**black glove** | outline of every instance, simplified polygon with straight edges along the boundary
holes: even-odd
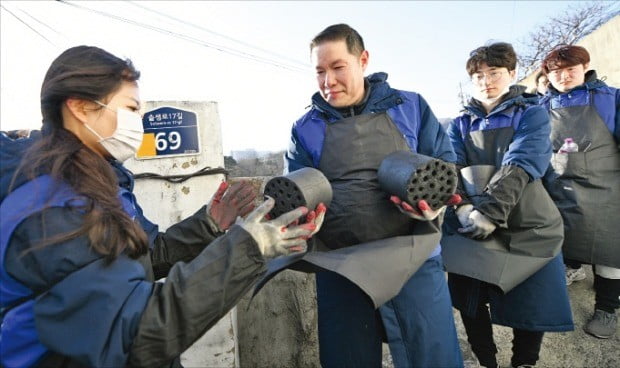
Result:
[[[524,189],[529,181],[529,176],[522,168],[512,165],[507,165],[500,168],[493,176],[485,189],[484,193],[474,200],[474,206],[483,214],[498,226],[505,228],[507,227],[507,220],[510,214],[520,199]]]

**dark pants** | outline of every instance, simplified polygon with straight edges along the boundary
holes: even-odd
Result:
[[[594,274],[595,306],[595,308],[610,313],[615,313],[616,309],[620,308],[620,279],[608,279],[596,274],[595,270],[596,266],[593,266]],[[570,268],[576,269],[581,267],[582,263],[578,261],[565,259],[565,264]]]
[[[497,349],[493,339],[493,331],[489,311],[483,300],[479,303],[475,318],[469,317],[462,312],[461,315],[470,345],[474,353],[483,367],[497,367],[496,355]],[[535,365],[539,358],[539,354],[544,333],[545,332],[529,331],[513,328],[513,341],[511,365],[514,367],[525,364]]]
[[[382,336],[384,329],[379,312],[375,309],[369,297],[360,289],[345,278],[333,272],[319,272],[316,274],[317,290],[319,345],[321,367],[328,368],[382,367]]]
[[[577,261],[569,259],[564,258],[564,264],[568,267],[573,269],[577,269],[581,267],[582,265],[583,264],[579,261]]]
[[[368,296],[357,286],[338,274],[331,272],[320,272],[316,274],[318,311],[319,347],[321,365],[325,368],[366,367],[380,368],[382,364],[382,342],[387,336],[395,367],[459,367],[463,365],[454,323],[450,297],[442,266],[441,256],[428,259],[403,287],[398,295],[380,307],[381,312],[377,311]]]
[[[595,308],[610,313],[615,313],[616,309],[620,308],[620,279],[608,279],[595,274],[594,277],[595,303]]]

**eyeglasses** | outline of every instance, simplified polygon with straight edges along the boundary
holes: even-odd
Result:
[[[471,77],[472,82],[480,85],[485,78],[487,82],[495,82],[501,78],[503,74],[503,71],[499,71],[495,70],[497,71],[492,71],[488,73],[474,73]]]

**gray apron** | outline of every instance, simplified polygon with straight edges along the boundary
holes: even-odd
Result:
[[[484,240],[476,240],[456,231],[462,226],[456,216],[447,216],[444,226],[444,235],[442,239],[442,253],[445,266],[449,272],[474,278],[498,286],[505,294],[538,271],[549,262],[560,252],[563,238],[562,218],[553,202],[545,190],[540,180],[534,180],[526,185],[518,202],[508,217],[507,228],[499,227]],[[464,142],[468,165],[493,165],[496,169],[501,167],[502,159],[512,140],[515,131],[512,127],[470,132]],[[471,198],[475,208],[477,199],[474,194]]]
[[[560,154],[554,153],[551,163],[555,172],[548,189],[551,196],[561,213],[564,221],[565,237],[563,252],[565,258],[588,263],[620,268],[620,242],[618,234],[620,227],[620,152],[612,135],[593,105],[592,93],[589,94],[590,104],[586,106],[575,106],[550,110],[551,126],[551,138],[554,152],[558,151],[565,139],[571,137],[579,145],[579,152]]]
[[[410,149],[400,132],[386,113],[350,117],[327,125],[319,168],[331,183],[333,191],[333,199],[327,211],[324,223],[311,248],[304,254],[277,258],[268,263],[268,272],[255,289],[254,295],[273,276],[285,268],[306,272],[328,270],[340,274],[358,286],[369,296],[377,308],[398,294],[404,285],[426,260],[439,243],[441,236],[441,230],[435,222],[416,222],[400,212],[389,200],[389,195],[380,189],[377,176],[377,170],[383,158],[394,151]]]

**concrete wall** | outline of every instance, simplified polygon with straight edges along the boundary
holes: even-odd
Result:
[[[272,368],[305,367],[319,367],[315,280],[314,274],[308,274],[287,270],[275,276],[253,299],[250,291],[237,305],[239,358],[241,367],[268,367]],[[257,193],[257,198],[262,198],[265,183],[271,178],[263,176],[243,179],[251,181]]]
[[[195,155],[141,160],[131,159],[124,164],[135,174],[147,172],[163,175],[177,175],[190,174],[207,166],[214,168],[224,166],[220,121],[216,102],[162,101],[147,101],[146,111],[165,106],[196,112],[202,153]],[[198,176],[181,183],[171,183],[163,180],[147,179],[137,180],[134,191],[147,218],[159,225],[161,231],[191,215],[208,202],[225,176],[221,174],[209,176]],[[180,357],[184,367],[239,367],[235,336],[236,322],[236,310],[233,309]]]
[[[590,68],[596,70],[599,78],[605,78],[605,82],[609,85],[615,87],[620,87],[620,62],[618,61],[620,53],[620,14],[611,19],[596,30],[583,38],[576,44],[587,49],[591,57]],[[526,85],[528,90],[535,89],[535,76],[538,72],[538,70],[522,79],[519,84]]]
[[[591,59],[590,68],[596,70],[599,78],[606,77],[606,83],[611,86],[620,87],[620,16],[618,15],[581,40],[577,44],[587,49],[590,54]]]
[[[238,314],[238,336],[240,361],[241,367],[269,367],[274,368],[303,367],[320,367],[318,356],[318,340],[315,285],[315,278],[313,274],[308,274],[287,270],[274,277],[252,300],[251,293],[245,296],[237,306]]]

